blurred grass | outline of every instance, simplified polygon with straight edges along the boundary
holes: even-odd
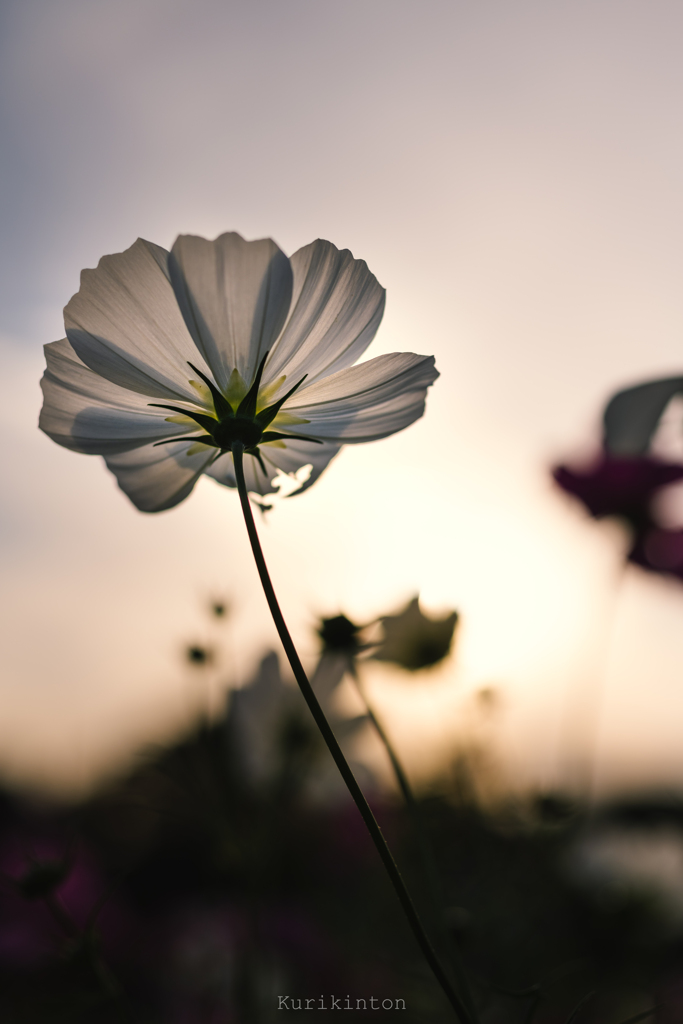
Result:
[[[80,806],[42,809],[7,792],[2,798],[0,818],[0,1020],[4,1022],[82,1021],[197,1022],[258,1024],[281,1019],[278,995],[329,1000],[328,996],[406,1000],[400,1019],[421,1024],[452,1019],[410,935],[357,812],[338,792],[312,797],[308,784],[327,757],[303,718],[295,728],[282,728],[279,767],[264,783],[246,772],[228,715],[154,755],[122,781]],[[673,1024],[681,1019],[683,992],[683,926],[654,887],[603,874],[598,883],[580,870],[578,851],[605,827],[656,830],[664,819],[683,836],[683,818],[677,802],[642,798],[591,813],[555,794],[499,799],[486,807],[477,796],[477,760],[461,757],[432,794],[419,796],[420,813],[433,845],[445,895],[443,914],[464,958],[486,1024],[566,1024],[577,1005],[592,991],[574,1018],[586,1024],[617,1024],[662,1002],[653,1020]],[[374,809],[418,902],[426,900],[417,847],[405,809],[394,799],[375,792]]]

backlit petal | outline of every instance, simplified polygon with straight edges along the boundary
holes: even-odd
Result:
[[[351,365],[362,355],[376,333],[384,311],[385,293],[363,260],[355,260],[349,250],[339,250],[330,242],[319,239],[294,253],[290,260],[294,277],[291,312],[284,330],[266,366],[266,381],[272,381],[282,374],[288,374],[285,390],[307,373],[307,384]]]
[[[287,440],[284,447],[266,444],[260,447],[260,454],[266,469],[265,476],[255,457],[244,454],[245,478],[249,492],[265,495],[277,492],[278,488],[272,484],[280,473],[295,474],[305,466],[311,466],[310,475],[291,495],[303,493],[317,480],[329,463],[340,450],[340,445],[331,443],[315,444],[310,442]],[[232,454],[227,453],[219,457],[206,472],[225,486],[236,487]]]
[[[246,383],[250,383],[262,357],[272,347],[282,328],[289,310],[292,292],[292,272],[289,261],[274,242],[268,239],[247,242],[238,233],[225,233],[213,241],[194,236],[180,236],[174,244],[169,262],[169,270],[177,301],[188,329],[211,370],[219,387],[225,390],[233,368],[237,370]]]
[[[269,452],[265,446],[260,449],[261,458],[266,468],[265,475],[257,459],[253,456],[245,453],[243,457],[244,472],[247,489],[250,493],[265,495],[276,492],[277,488],[272,485],[272,481],[278,475],[279,470],[269,459]],[[224,453],[206,471],[209,476],[225,486],[237,487],[233,458],[231,453]]]
[[[339,452],[341,445],[328,442],[317,444],[305,441],[286,440],[284,448],[277,448],[266,445],[262,447],[262,452],[266,453],[269,460],[281,471],[288,474],[293,474],[299,471],[302,467],[310,465],[311,469],[310,474],[306,479],[290,496],[302,493],[314,484],[332,460]]]
[[[47,368],[40,383],[45,397],[39,423],[40,428],[56,442],[72,450],[90,454],[104,454],[125,451],[141,445],[198,430],[196,424],[185,425],[166,422],[164,413],[149,407],[147,397],[113,384],[90,369],[79,359],[67,339],[45,346]]]
[[[205,448],[193,455],[187,455],[190,445],[187,441],[156,447],[148,445],[131,451],[105,456],[106,464],[116,477],[119,486],[140,511],[155,512],[174,507],[189,495],[198,479],[215,456],[215,449]]]
[[[421,416],[424,410],[426,390],[438,376],[433,358],[406,353],[395,353],[378,357],[360,365],[342,370],[296,393],[284,407],[287,411],[310,421],[304,428],[291,427],[291,431],[342,443],[358,443],[378,439],[405,428]]]
[[[85,364],[108,381],[149,397],[191,400],[196,397],[188,385],[189,361],[204,369],[203,361],[183,321],[168,275],[168,254],[165,249],[139,238],[131,247],[122,253],[103,257],[96,268],[82,271],[80,290],[65,307],[64,314],[67,336],[76,353]]]

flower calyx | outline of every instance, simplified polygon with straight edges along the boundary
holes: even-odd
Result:
[[[290,439],[303,440],[321,444],[320,440],[300,434],[288,434],[266,428],[274,421],[284,404],[301,385],[307,376],[302,377],[283,397],[258,411],[258,401],[262,375],[269,353],[265,353],[260,363],[251,386],[235,408],[209,377],[191,363],[187,363],[209,389],[214,408],[214,415],[203,412],[193,411],[169,404],[149,403],[150,406],[169,410],[192,420],[206,432],[200,435],[176,436],[157,442],[156,446],[181,441],[188,441],[217,448],[221,454],[233,451],[237,445],[246,453],[254,456],[261,462],[258,446],[265,443]]]
[[[355,656],[364,648],[358,637],[364,627],[355,624],[344,615],[340,614],[333,617],[322,619],[317,631],[323,646],[323,651],[329,653],[343,653]]]

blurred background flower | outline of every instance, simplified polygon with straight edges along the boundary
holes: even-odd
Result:
[[[296,778],[309,776],[309,784],[320,799],[338,798],[345,789],[335,765],[327,755],[325,746],[298,689],[292,681],[286,682],[282,679],[278,654],[271,652],[264,657],[254,678],[246,685],[231,693],[226,728],[230,731],[232,744],[240,759],[242,773],[256,785],[272,785],[293,773]],[[359,731],[366,723],[366,715],[345,715],[335,703],[336,690],[343,678],[346,667],[323,655],[310,680],[329,722],[342,746],[355,775],[366,785],[372,780],[371,772],[354,757],[353,741]]]
[[[596,518],[614,516],[622,519],[636,530],[654,525],[653,499],[661,489],[683,478],[683,465],[668,463],[650,457],[617,457],[604,454],[590,465],[580,469],[559,465],[553,471],[554,479],[565,492],[580,499],[590,514]]]
[[[449,654],[459,614],[454,611],[441,618],[426,616],[420,607],[419,597],[415,596],[402,611],[396,615],[382,616],[380,620],[383,635],[381,643],[373,652],[372,657],[379,661],[389,662],[409,671],[417,671],[437,665]]]
[[[647,455],[628,457],[605,454],[592,464],[582,469],[559,466],[552,471],[555,481],[565,492],[578,498],[594,518],[614,517],[625,523],[630,535],[630,547],[626,556],[629,561],[651,571],[682,577],[683,572],[683,530],[668,529],[659,520],[657,501],[666,496],[669,486],[683,479],[683,465],[663,461]]]

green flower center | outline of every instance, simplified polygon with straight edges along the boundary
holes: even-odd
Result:
[[[192,364],[188,364],[207,386],[210,392],[214,407],[214,415],[159,403],[148,403],[152,406],[170,410],[192,420],[204,430],[204,434],[170,438],[160,441],[157,445],[183,441],[188,441],[217,448],[222,454],[233,450],[238,443],[246,453],[255,455],[265,473],[258,446],[263,443],[293,439],[305,440],[315,443],[323,443],[317,439],[298,434],[287,434],[267,429],[278,414],[284,404],[305,380],[305,376],[279,400],[258,411],[257,406],[262,375],[268,355],[266,352],[261,362],[250,387],[235,409],[231,403],[210,378]]]
[[[224,451],[231,450],[234,442],[241,442],[246,450],[254,448],[262,441],[264,430],[256,418],[238,415],[232,417],[217,420],[211,434],[214,445]]]

